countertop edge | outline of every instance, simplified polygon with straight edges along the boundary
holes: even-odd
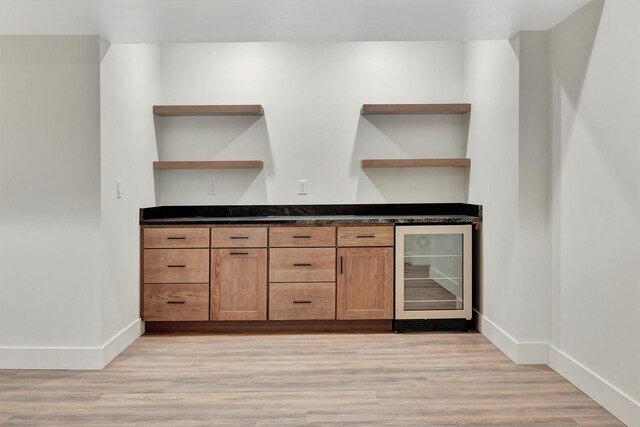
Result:
[[[230,217],[206,218],[168,218],[144,220],[139,221],[141,226],[166,225],[263,225],[276,224],[299,225],[352,225],[356,224],[361,225],[397,225],[410,224],[414,225],[427,224],[472,224],[481,221],[480,217],[461,215],[443,215],[441,216],[418,216],[407,218],[369,217],[337,218],[315,216],[308,218],[286,218],[281,217],[275,218]]]

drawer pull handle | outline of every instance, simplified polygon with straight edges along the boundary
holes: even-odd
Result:
[[[355,237],[360,238],[375,238],[375,235],[358,235]]]
[[[294,235],[293,238],[310,238],[313,236],[309,235]]]
[[[166,301],[166,304],[185,304],[185,301]]]
[[[293,303],[296,304],[309,304],[312,302],[309,300],[294,300]]]
[[[186,267],[186,265],[167,265],[167,268],[182,268]]]
[[[249,239],[249,237],[247,236],[230,236],[230,239]]]
[[[248,255],[248,252],[229,252],[229,255]]]
[[[293,266],[296,267],[309,267],[313,265],[309,263],[308,263],[294,263]]]
[[[177,237],[167,237],[167,240],[186,240],[186,237],[181,237],[175,236]]]

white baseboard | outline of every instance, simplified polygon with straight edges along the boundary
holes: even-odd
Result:
[[[2,347],[0,350],[0,369],[56,369],[69,370],[74,369],[89,370],[102,369],[101,353],[99,348],[63,347],[65,348],[53,347]]]
[[[128,326],[114,336],[113,338],[103,345],[101,355],[102,359],[101,363],[102,363],[101,369],[105,367],[116,357],[144,333],[144,323],[141,319],[137,319]]]
[[[630,427],[640,427],[640,403],[635,400],[562,351],[546,342],[520,342],[516,340],[493,322],[474,310],[478,320],[478,330],[494,344],[499,349],[516,364],[546,364],[623,422]]]
[[[548,343],[544,342],[520,342],[513,338],[505,331],[490,320],[474,310],[478,320],[478,330],[516,364],[548,364],[549,348]]]
[[[558,373],[623,422],[630,427],[640,427],[640,402],[636,401],[588,368],[551,344],[549,347],[549,366]]]
[[[98,370],[103,368],[121,352],[138,338],[144,331],[143,322],[138,318],[101,347],[0,347],[0,369],[54,369],[77,370]]]

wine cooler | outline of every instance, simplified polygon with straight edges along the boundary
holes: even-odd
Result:
[[[471,275],[472,265],[472,225],[402,226],[395,227],[396,235],[395,318],[406,324],[405,319],[427,320],[438,319],[471,319],[472,315]]]

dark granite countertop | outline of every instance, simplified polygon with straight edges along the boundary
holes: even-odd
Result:
[[[252,217],[195,217],[167,218],[146,220],[142,223],[145,225],[165,225],[188,224],[236,224],[241,223],[245,224],[267,223],[290,224],[355,224],[415,224],[436,223],[440,224],[459,223],[472,223],[478,221],[478,217],[462,215],[386,216],[345,215],[337,215],[335,216],[328,215],[324,216],[274,216]]]
[[[482,207],[477,205],[453,203],[451,204],[404,204],[342,205],[274,205],[250,206],[175,206],[144,208],[140,210],[140,225],[216,224],[262,224],[266,223],[310,225],[316,224],[468,224],[482,220]]]

